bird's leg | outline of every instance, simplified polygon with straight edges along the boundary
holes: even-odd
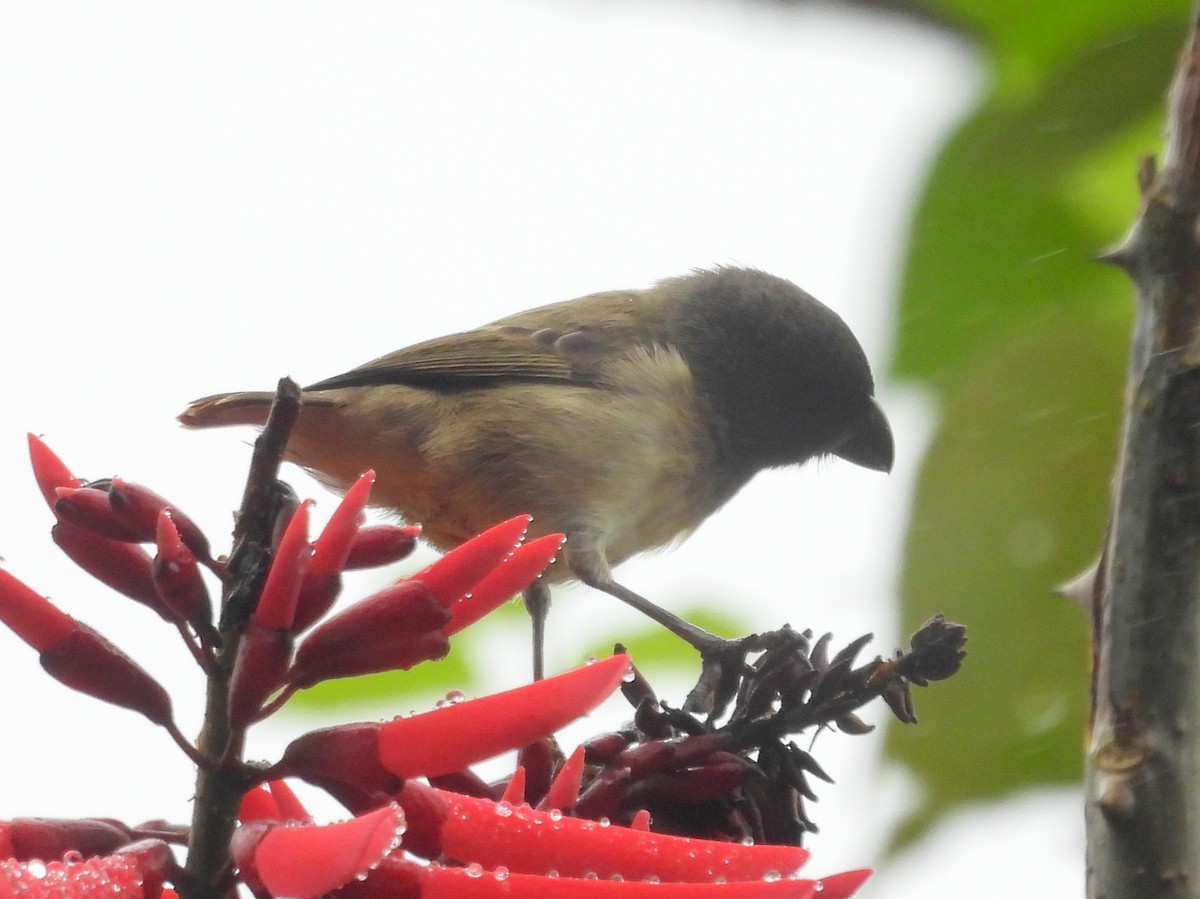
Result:
[[[533,646],[533,680],[541,680],[544,676],[544,647],[545,625],[550,603],[549,588],[542,579],[534,581],[523,593],[524,604],[532,622]]]
[[[567,562],[573,573],[584,583],[624,602],[663,626],[695,648],[701,656],[702,668],[700,678],[688,697],[684,709],[695,712],[710,713],[721,708],[735,690],[743,669],[748,648],[755,638],[731,640],[717,636],[685,620],[616,582],[612,577],[611,570],[601,551],[588,541],[582,539],[573,546],[568,540]]]

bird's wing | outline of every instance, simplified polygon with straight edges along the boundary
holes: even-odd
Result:
[[[644,295],[636,292],[616,292],[596,295],[516,314],[475,330],[437,338],[402,349],[344,373],[305,387],[309,392],[347,387],[395,384],[448,390],[483,387],[511,381],[556,382],[587,385],[601,383],[603,364],[637,346],[660,342],[662,313],[656,300],[644,300]]]

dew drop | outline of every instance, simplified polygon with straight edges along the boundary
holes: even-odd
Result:
[[[496,880],[502,882],[508,879],[510,873],[508,868],[504,866],[498,866],[493,870],[493,875]]]
[[[562,810],[558,809],[551,809],[548,813],[548,815],[551,820],[556,822],[561,820],[563,816]]]
[[[714,877],[712,882],[718,884],[723,884],[727,882],[726,877],[719,875]]]
[[[497,816],[506,818],[512,816],[514,810],[510,803],[504,802],[498,802],[495,807],[495,813]]]
[[[822,880],[817,880],[813,885],[813,892],[823,892],[825,888],[824,884]]]
[[[761,879],[765,882],[776,882],[781,880],[782,878],[781,874],[777,871],[772,869],[764,872]]]
[[[44,878],[48,872],[45,863],[39,859],[32,859],[26,863],[26,869],[34,878]]]
[[[549,878],[557,878],[560,876],[559,871],[555,869],[552,869],[547,872],[546,876]]]
[[[608,817],[601,817],[598,821],[599,827],[608,827],[612,824]]]
[[[83,861],[83,854],[77,850],[68,850],[63,854],[62,861],[65,864],[75,864]]]
[[[621,874],[617,873],[613,873],[609,879],[615,882],[623,882],[624,878]]]
[[[468,865],[465,869],[467,876],[473,878],[477,878],[481,877],[483,873],[483,869],[482,865],[476,862]]]
[[[656,884],[661,882],[659,877],[656,875],[649,875],[643,878],[642,877],[642,882]]]
[[[627,683],[631,683],[636,680],[636,672],[631,666],[622,677],[622,682]]]
[[[751,836],[747,835],[741,839],[741,845],[749,847],[754,845],[754,841]]]
[[[588,656],[586,660],[586,665],[594,665],[598,661],[596,656]]]
[[[445,701],[451,705],[463,702],[466,698],[465,694],[463,691],[455,689],[448,692],[445,697]]]
[[[599,878],[598,874],[593,871],[588,871],[583,874],[583,880],[598,880]]]

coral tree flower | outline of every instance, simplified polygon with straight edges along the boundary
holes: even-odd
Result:
[[[192,747],[174,725],[167,691],[129,657],[12,575],[0,569],[0,621],[38,652],[46,671],[75,690],[139,712],[166,729],[205,774],[230,772],[233,797],[245,790],[226,862],[217,861],[215,883],[228,892],[239,882],[262,899],[384,899],[702,899],[839,899],[850,896],[870,872],[852,871],[815,881],[798,877],[809,853],[798,846],[672,835],[655,829],[656,808],[674,796],[683,804],[716,801],[742,786],[752,768],[717,733],[676,733],[656,702],[637,703],[641,731],[600,736],[563,759],[553,734],[590,712],[618,689],[650,698],[626,655],[620,653],[514,690],[444,704],[420,715],[315,730],[294,739],[274,765],[250,766],[224,752]],[[328,617],[346,568],[392,562],[411,551],[417,528],[363,524],[374,473],[368,471],[349,490],[318,537],[309,538],[310,503],[283,503],[270,514],[278,539],[260,541],[268,565],[240,620],[222,608],[219,630],[214,624],[203,569],[214,572],[227,590],[236,579],[196,524],[157,493],[120,479],[84,484],[38,439],[30,436],[30,454],[40,491],[56,515],[55,539],[70,557],[100,580],[174,624],[206,675],[228,675],[227,722],[237,746],[252,723],[278,709],[292,692],[328,679],[410,667],[448,653],[451,637],[529,586],[552,561],[564,541],[560,533],[522,542],[530,520],[525,514],[499,523],[413,576],[402,579]],[[63,821],[21,819],[0,823],[0,897],[174,898],[164,883],[196,885],[196,873],[180,871],[168,843],[187,831],[159,821],[133,828],[104,818]],[[315,823],[283,777],[297,777],[341,800],[354,817],[334,824]],[[469,766],[514,749],[519,763],[513,776],[494,785],[483,782]],[[600,816],[623,801],[625,827]],[[236,649],[231,671],[219,671],[217,661],[226,648]],[[631,797],[661,804],[628,808]]]

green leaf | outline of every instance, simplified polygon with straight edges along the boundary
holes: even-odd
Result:
[[[1105,530],[1131,319],[1132,292],[1121,273],[1088,261],[1127,230],[1137,206],[1134,173],[1141,153],[1158,149],[1166,86],[1187,29],[1186,3],[991,4],[944,0],[928,6],[964,23],[989,51],[995,89],[937,160],[915,220],[900,309],[894,376],[926,384],[941,400],[939,425],[918,479],[902,575],[902,617],[909,632],[937,610],[969,627],[968,658],[958,677],[915,696],[920,725],[889,728],[888,752],[914,770],[924,786],[924,802],[897,835],[899,844],[917,836],[942,810],[1038,784],[1078,781],[1088,698],[1088,624],[1083,614],[1049,592],[1095,559]]]

